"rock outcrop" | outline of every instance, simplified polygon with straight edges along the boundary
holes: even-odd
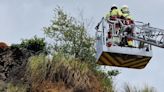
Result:
[[[33,52],[26,49],[20,48],[6,48],[2,49],[1,47],[0,52],[0,80],[8,80],[11,76],[13,79],[16,75],[13,74],[19,74],[18,72],[23,69],[24,69],[24,65],[25,66],[28,59],[28,58],[34,54]],[[23,75],[22,73],[21,75]]]

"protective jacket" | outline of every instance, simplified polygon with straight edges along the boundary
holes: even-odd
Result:
[[[132,16],[128,13],[124,13],[122,14],[125,19],[128,19],[133,20]]]
[[[110,18],[111,17],[118,17],[118,18],[124,15],[122,13],[120,10],[121,9],[115,9],[111,10],[107,15],[106,13],[106,20]]]

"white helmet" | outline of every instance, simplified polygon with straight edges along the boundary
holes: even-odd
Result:
[[[117,5],[115,4],[114,3],[111,7],[111,10],[115,8],[117,9]]]
[[[128,6],[127,5],[123,5],[122,8],[128,8]]]
[[[128,13],[129,15],[129,12],[130,14],[129,9],[127,5],[123,5],[121,9],[122,13]]]
[[[114,4],[110,7],[118,7],[116,6],[118,5]]]

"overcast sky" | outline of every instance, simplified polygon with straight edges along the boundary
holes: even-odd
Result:
[[[15,43],[19,43],[21,38],[29,38],[34,36],[35,35],[42,37],[44,36],[42,30],[44,26],[48,26],[50,24],[50,20],[53,18],[53,9],[55,9],[58,5],[62,7],[63,7],[66,12],[73,16],[78,17],[79,11],[83,11],[84,17],[89,19],[92,18],[93,22],[93,27],[94,27],[99,20],[109,11],[111,5],[114,4],[121,6],[125,4],[129,6],[132,15],[135,20],[137,20],[145,22],[150,22],[152,26],[164,29],[164,11],[163,13],[164,7],[164,0],[0,0],[0,41],[4,41],[8,43],[8,44]],[[123,85],[124,82],[128,82],[133,85],[135,85],[141,87],[146,84],[153,86],[157,88],[158,92],[163,92],[164,90],[164,66],[163,68],[164,62],[164,49],[163,49],[155,47],[153,49],[153,57],[149,64],[147,65],[145,69],[139,70],[132,69],[118,68],[121,72],[122,73],[118,76],[117,76],[115,80],[116,80],[115,84],[119,86]],[[95,30],[93,30],[94,28],[91,28],[92,34],[94,34]],[[107,67],[107,68],[111,68],[111,67]],[[120,91],[123,89],[119,89]],[[113,70],[114,68],[112,67]]]

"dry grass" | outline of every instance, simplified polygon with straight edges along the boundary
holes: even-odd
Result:
[[[74,91],[79,90],[84,90],[81,92],[101,92],[95,90],[100,89],[100,86],[98,81],[92,72],[92,71],[89,70],[88,65],[87,63],[80,62],[79,60],[69,57],[62,56],[62,54],[58,53],[59,54],[55,54],[52,60],[53,61],[51,61],[44,56],[45,55],[34,56],[30,58],[28,63],[27,65],[26,78],[31,82],[33,91],[34,92],[37,90],[41,90],[43,88],[42,84],[46,85],[45,82],[45,80],[47,84],[48,82],[53,84],[56,85],[61,82],[64,83],[65,87],[72,88],[73,88]],[[88,91],[85,90],[90,90]]]
[[[157,92],[155,88],[153,87],[151,87],[147,85],[146,84],[142,90],[142,92]]]
[[[129,85],[131,84],[125,83],[124,88],[124,92],[157,92],[155,88],[153,87],[149,87],[151,86],[146,85],[142,88],[140,89],[134,86]]]
[[[28,91],[28,86],[24,84],[21,84],[17,83],[19,84],[8,83],[7,90],[7,92],[28,92],[27,89]]]

